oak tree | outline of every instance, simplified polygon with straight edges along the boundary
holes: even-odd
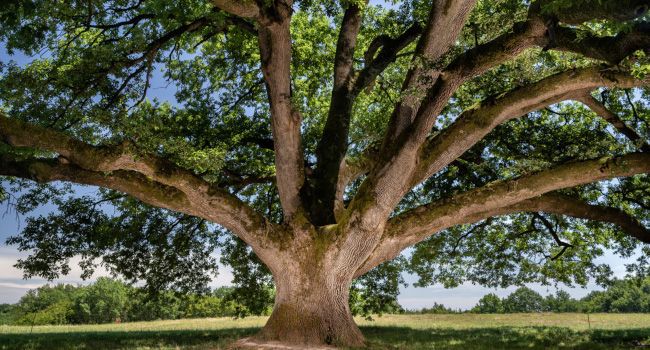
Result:
[[[209,250],[216,247],[213,224],[232,234],[226,254],[240,269],[238,283],[255,287],[271,276],[275,288],[275,306],[266,326],[250,342],[276,341],[303,344],[364,345],[364,338],[354,322],[348,302],[350,288],[358,278],[372,286],[392,285],[404,268],[419,275],[421,285],[439,282],[452,286],[466,280],[491,286],[553,281],[584,284],[591,278],[605,278],[609,271],[594,260],[609,248],[629,257],[639,242],[650,243],[647,225],[650,211],[649,78],[650,25],[647,21],[648,0],[406,0],[383,5],[362,0],[323,1],[315,0],[92,0],[74,1],[10,0],[0,4],[0,39],[7,50],[32,58],[23,65],[2,58],[0,86],[0,175],[5,176],[3,198],[28,193],[16,203],[24,211],[53,200],[66,215],[32,219],[22,234],[9,240],[33,254],[18,264],[29,273],[52,277],[67,272],[70,257],[81,254],[90,270],[96,256],[117,271],[130,271],[129,279],[146,279],[152,289],[206,284],[201,276],[216,263]],[[66,182],[103,187],[96,195],[64,199],[65,186],[31,186],[27,179],[41,184]],[[117,209],[112,217],[102,205],[109,203]],[[167,100],[151,92],[167,89]],[[400,252],[414,245],[405,259]]]

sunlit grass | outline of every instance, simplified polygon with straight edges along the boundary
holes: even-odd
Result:
[[[650,314],[562,314],[542,313],[534,314],[479,315],[470,314],[448,315],[385,315],[372,321],[357,319],[372,349],[547,349],[552,348],[591,349],[623,349],[650,343]],[[99,325],[53,326],[0,326],[0,349],[202,349],[224,349],[237,339],[255,333],[266,321],[266,317],[250,317],[236,320],[228,318],[177,320]]]

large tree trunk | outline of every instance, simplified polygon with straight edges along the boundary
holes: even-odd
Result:
[[[293,266],[274,275],[276,290],[276,295],[274,309],[267,323],[259,334],[255,338],[262,341],[277,341],[285,344],[306,345],[364,346],[364,338],[354,321],[349,306],[349,290],[352,279],[346,276],[335,269],[327,268],[308,268]]]

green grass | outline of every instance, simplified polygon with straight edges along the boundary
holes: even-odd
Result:
[[[449,315],[386,315],[373,321],[357,320],[372,349],[502,349],[626,349],[650,344],[650,314],[593,314],[589,316],[582,314],[543,314],[476,315],[471,314]],[[256,332],[265,322],[265,317],[251,317],[240,320],[222,318],[126,323],[120,324],[71,326],[37,326],[33,328],[22,326],[0,326],[0,349],[95,349],[223,349],[236,340]]]

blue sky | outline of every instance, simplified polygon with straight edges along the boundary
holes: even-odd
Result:
[[[49,282],[42,279],[23,279],[21,271],[13,267],[19,257],[25,257],[25,253],[18,252],[16,248],[4,244],[7,237],[16,234],[24,224],[25,217],[17,216],[5,203],[1,203],[0,208],[0,303],[14,303],[31,288],[35,288]],[[444,304],[450,307],[466,309],[474,305],[482,295],[492,292],[504,297],[516,288],[500,289],[488,289],[470,284],[466,284],[454,289],[446,289],[441,286],[434,286],[426,288],[417,288],[411,287],[403,288],[399,301],[404,307],[413,309],[431,306],[435,302]],[[170,86],[159,74],[155,74],[152,83],[152,87],[149,91],[151,98],[155,97],[161,100],[172,100],[175,91],[174,86]],[[617,276],[623,276],[625,272],[624,264],[634,262],[635,258],[624,260],[619,258],[612,254],[607,254],[600,262],[609,264]],[[31,60],[19,53],[14,56],[8,55],[3,45],[0,42],[0,62],[5,62],[13,60],[22,65]],[[89,283],[80,279],[80,269],[74,265],[70,275],[52,282],[73,283]],[[220,268],[221,274],[213,281],[212,286],[228,285],[233,277],[226,268]],[[582,297],[592,290],[599,289],[592,285],[586,289],[580,288],[569,289],[564,288],[576,297]],[[538,285],[528,285],[542,294],[554,293],[556,289]],[[45,215],[54,208],[44,207],[37,210],[33,215]],[[411,284],[416,280],[414,276],[406,275],[406,280]],[[106,274],[106,271],[98,271],[93,277],[93,279]],[[88,188],[76,187],[81,192],[87,192]],[[373,0],[372,3],[385,3],[381,0]]]

